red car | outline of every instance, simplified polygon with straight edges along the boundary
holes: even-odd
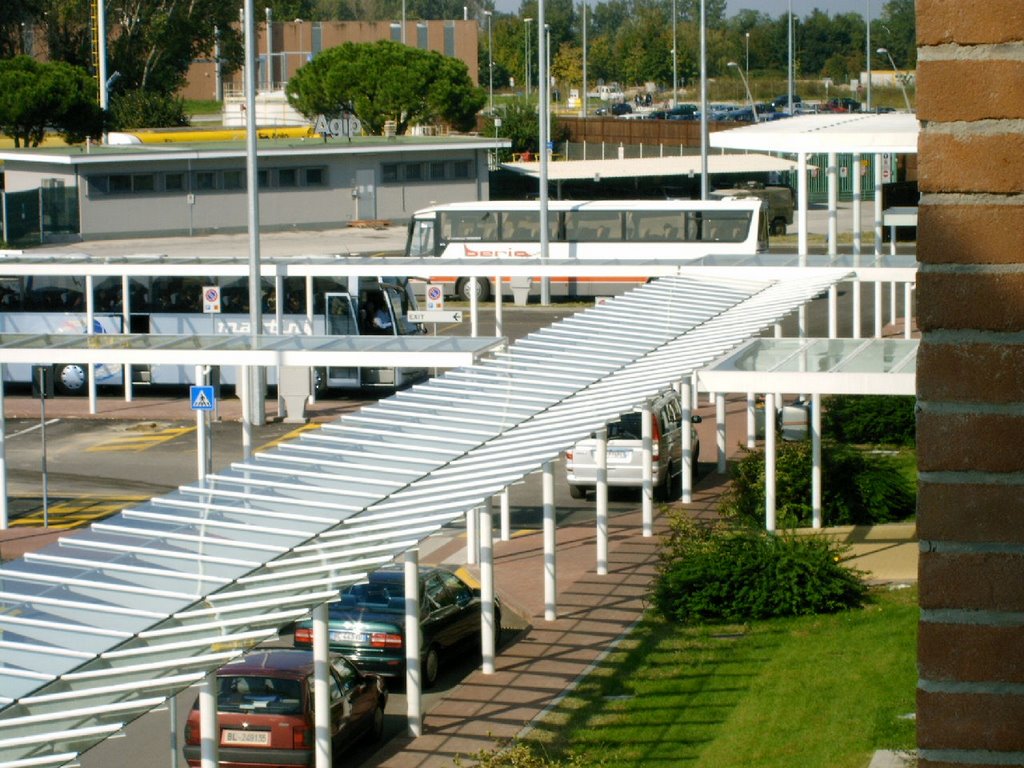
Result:
[[[310,650],[286,648],[254,650],[239,660],[224,666],[217,673],[218,689],[219,765],[237,768],[270,768],[290,766],[309,766],[314,764],[313,659]],[[332,747],[334,755],[361,739],[377,740],[382,736],[387,691],[381,676],[362,673],[344,657],[331,653],[329,688]],[[200,738],[198,699],[186,722],[184,754],[189,766],[200,766]]]

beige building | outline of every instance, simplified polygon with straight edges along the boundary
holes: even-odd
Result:
[[[258,24],[256,45],[258,70],[256,78],[258,91],[280,91],[295,72],[320,51],[348,42],[403,41],[403,23],[396,21],[361,22],[357,21],[319,22],[292,20]],[[479,26],[476,20],[407,20],[404,25],[404,42],[408,45],[459,59],[465,63],[472,81],[478,82],[478,40]],[[181,95],[189,99],[222,100],[223,95],[242,94],[242,71],[236,71],[222,78],[219,74],[215,56],[194,61],[189,72],[188,81]]]

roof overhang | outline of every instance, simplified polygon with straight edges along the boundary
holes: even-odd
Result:
[[[920,124],[915,115],[906,113],[866,114],[853,113],[806,115],[762,123],[712,133],[709,138],[712,147],[723,149],[778,152],[790,154],[845,153],[878,154],[885,153],[916,154]]]
[[[619,178],[680,176],[696,176],[701,174],[701,157],[697,155],[665,155],[656,157],[549,162],[547,168],[548,181],[590,180],[598,182],[602,179]],[[714,174],[737,173],[759,173],[797,171],[797,164],[790,160],[757,154],[716,154],[708,157],[708,172]],[[501,164],[503,169],[537,179],[540,174],[540,162],[517,162]]]
[[[758,338],[751,340],[705,367],[697,375],[699,390],[718,393],[783,392],[826,395],[838,394],[915,395],[917,340],[875,338],[871,339],[833,339],[811,338],[796,339]]]

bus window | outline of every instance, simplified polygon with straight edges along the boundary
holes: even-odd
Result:
[[[406,256],[419,258],[436,256],[434,231],[435,227],[433,219],[415,219],[410,222],[408,244],[406,251]]]
[[[564,215],[565,223],[565,237],[567,241],[576,242],[622,240],[622,219],[619,211],[566,211]]]
[[[326,319],[327,335],[359,335],[359,331],[354,306],[350,295],[346,293],[332,293],[325,296],[327,310]]]
[[[738,243],[745,242],[750,231],[751,213],[727,211],[720,212],[703,211],[701,240]]]
[[[626,239],[630,241],[641,242],[659,241],[664,242],[679,242],[683,222],[681,216],[678,212],[646,211],[627,211],[625,220],[626,228]]]
[[[501,213],[501,238],[506,241],[516,241],[535,242],[539,240],[539,211],[511,211]]]
[[[442,242],[459,241],[469,241],[494,240],[497,234],[497,217],[495,213],[490,211],[458,211],[454,212],[440,212],[439,218],[441,237]]]

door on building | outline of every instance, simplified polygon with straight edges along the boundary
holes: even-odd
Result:
[[[377,219],[376,203],[375,171],[371,169],[361,169],[356,171],[356,185],[358,193],[357,218],[361,220],[373,220]]]

